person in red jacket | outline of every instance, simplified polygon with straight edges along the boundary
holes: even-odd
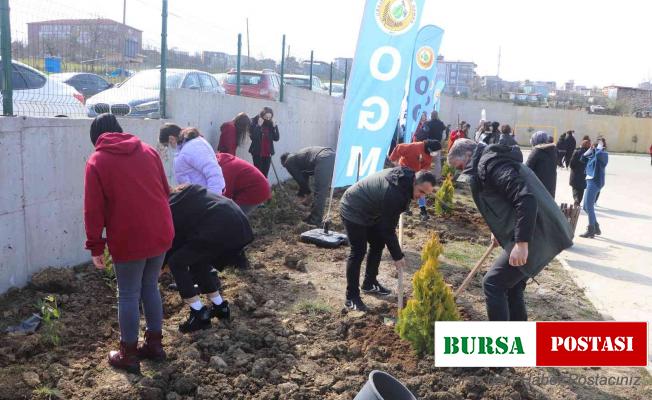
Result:
[[[173,221],[168,201],[169,188],[161,159],[156,151],[132,134],[124,133],[114,115],[102,114],[91,123],[90,138],[95,148],[85,166],[84,218],[87,239],[85,247],[91,251],[93,264],[99,269],[105,269],[103,255],[106,244],[113,260],[118,289],[118,312],[121,338],[119,351],[110,351],[108,360],[110,365],[136,373],[140,370],[139,358],[164,359],[165,355],[161,344],[162,334],[162,304],[157,282],[166,251],[171,247],[174,235]],[[142,300],[146,321],[145,341],[141,347],[137,347],[140,315],[139,306]],[[101,235],[106,228],[106,239]]]
[[[218,151],[222,153],[227,153],[235,156],[236,154],[237,147],[243,143],[248,132],[251,121],[249,117],[244,113],[239,113],[234,119],[234,120],[226,122],[220,127],[221,133],[218,145]]]
[[[450,136],[448,142],[448,150],[450,150],[452,146],[457,139],[463,138],[467,138],[468,130],[467,125],[468,125],[470,129],[470,125],[465,122],[466,121],[461,121],[457,130],[453,131]]]
[[[421,171],[429,171],[431,167],[433,158],[430,154],[441,150],[441,143],[436,140],[428,139],[422,142],[398,144],[392,153],[389,158],[396,166],[404,166],[409,168],[416,172]],[[423,221],[427,220],[428,216],[426,208],[426,201],[425,197],[419,197],[418,202],[420,209],[420,216]]]
[[[261,204],[271,198],[271,190],[268,179],[253,165],[239,158],[227,153],[217,153],[217,158],[222,170],[226,184],[224,196],[234,201],[242,210],[247,216]]]

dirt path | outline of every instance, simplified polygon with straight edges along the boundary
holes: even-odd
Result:
[[[259,239],[249,250],[255,269],[243,272],[228,270],[222,273],[224,297],[233,303],[234,321],[191,335],[181,335],[175,328],[187,314],[177,293],[166,289],[171,278],[164,276],[161,284],[165,310],[165,344],[170,359],[162,364],[144,362],[142,377],[112,370],[105,361],[107,351],[115,345],[118,335],[114,293],[101,274],[87,266],[70,270],[50,270],[37,282],[40,286],[13,291],[0,298],[1,329],[35,311],[34,302],[52,292],[61,302],[62,317],[58,327],[63,342],[56,348],[42,332],[27,336],[0,335],[0,399],[38,398],[95,399],[314,399],[341,400],[353,398],[372,369],[382,369],[401,379],[421,399],[652,399],[649,376],[641,369],[434,368],[432,357],[417,358],[406,343],[397,338],[392,327],[385,325],[386,318],[396,315],[395,299],[364,298],[373,309],[368,315],[343,312],[344,266],[348,248],[328,250],[297,242],[298,234],[309,228],[300,222],[299,206],[283,207],[279,197],[257,215],[254,223]],[[413,217],[406,222],[406,252],[411,273],[419,267],[419,250],[432,231],[439,231],[445,245],[441,268],[447,281],[456,288],[488,243],[488,231],[470,205],[468,196],[458,195],[456,214],[450,219],[434,218],[422,225]],[[599,314],[559,265],[553,264],[526,290],[531,320],[599,319]],[[457,302],[467,319],[486,319],[479,276]],[[632,377],[632,385],[610,386],[581,385],[578,381],[595,375]],[[382,263],[380,281],[393,288],[397,284],[388,259]],[[561,380],[559,385],[540,384],[545,378]],[[336,219],[334,229],[343,229]],[[294,268],[286,267],[286,258]]]

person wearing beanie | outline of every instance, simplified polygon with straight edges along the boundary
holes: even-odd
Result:
[[[167,200],[169,191],[167,180],[160,157],[154,149],[132,134],[124,133],[114,115],[102,114],[95,118],[90,127],[90,139],[95,148],[86,164],[84,196],[84,221],[87,240],[86,248],[91,251],[93,264],[99,269],[105,269],[104,254],[106,245],[113,260],[118,292],[118,315],[120,330],[120,349],[109,353],[108,361],[111,366],[136,373],[140,370],[139,357],[158,360],[166,358],[162,345],[162,306],[158,283],[158,279],[165,253],[170,248],[174,235],[172,217]],[[141,302],[145,313],[146,327],[144,344],[138,348],[138,339]]]
[[[581,146],[574,151],[569,164],[570,169],[569,184],[571,187],[575,206],[579,206],[582,202],[586,185],[586,174],[585,170],[586,166],[586,162],[582,159],[582,155],[591,147],[591,142],[588,138],[582,141]]]
[[[531,169],[543,184],[553,198],[555,197],[557,174],[556,168],[557,166],[557,149],[554,143],[550,142],[551,136],[543,131],[536,131],[531,138],[531,144],[533,148],[525,164]]]
[[[395,166],[404,166],[409,168],[415,172],[422,171],[428,171],[431,167],[433,159],[433,154],[441,150],[441,143],[436,140],[428,139],[422,142],[401,144],[396,147],[388,159],[393,162]],[[429,219],[426,207],[426,200],[425,196],[418,197],[418,203],[420,210],[420,217],[423,222]]]

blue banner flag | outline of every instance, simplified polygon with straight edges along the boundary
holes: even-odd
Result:
[[[417,127],[422,114],[426,113],[428,117],[435,105],[435,80],[437,68],[437,59],[444,31],[439,27],[432,25],[426,25],[419,30],[414,46],[412,61],[411,74],[408,93],[407,106],[406,127],[404,137],[404,142],[409,143]]]
[[[436,82],[434,89],[434,95],[435,101],[434,106],[434,110],[438,112],[440,111],[441,100],[441,96],[444,88],[445,86],[445,81],[441,80],[440,80]]]
[[[418,30],[425,0],[366,0],[355,56],[347,89],[339,135],[333,179],[333,187],[347,186],[355,183],[357,176],[361,179],[383,169],[386,155],[393,135],[396,129],[410,64],[410,59]]]

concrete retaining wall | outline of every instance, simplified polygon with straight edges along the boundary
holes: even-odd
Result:
[[[582,136],[589,135],[593,140],[599,135],[604,136],[611,152],[633,152],[646,153],[652,143],[652,119],[646,118],[622,117],[589,114],[585,111],[550,109],[538,107],[516,106],[510,103],[469,100],[459,98],[443,97],[440,114],[443,121],[450,124],[454,127],[458,119],[468,121],[472,126],[472,131],[476,128],[482,109],[486,109],[487,119],[503,123],[507,123],[516,128],[516,135],[520,144],[528,144],[531,135],[530,130],[545,130],[558,136],[564,132],[571,129],[576,131],[575,137],[579,140]],[[635,135],[638,139],[637,143],[632,142]]]
[[[90,261],[90,253],[84,249],[85,236],[83,222],[83,179],[85,162],[93,150],[89,137],[90,120],[46,118],[0,117],[0,294],[11,287],[24,285],[32,274],[48,266],[71,266]],[[277,157],[285,151],[291,151],[309,145],[336,145],[342,101],[291,87],[285,103],[268,102],[238,97],[179,92],[170,94],[170,119],[184,126],[196,126],[205,134],[213,145],[217,143],[220,125],[242,111],[254,114],[267,104],[274,108],[282,139],[276,147]],[[120,119],[124,130],[135,134],[150,145],[157,145],[160,120]],[[171,161],[163,148],[162,155],[169,177]],[[277,169],[283,180],[288,176],[276,158]],[[247,143],[237,152],[248,159]]]

